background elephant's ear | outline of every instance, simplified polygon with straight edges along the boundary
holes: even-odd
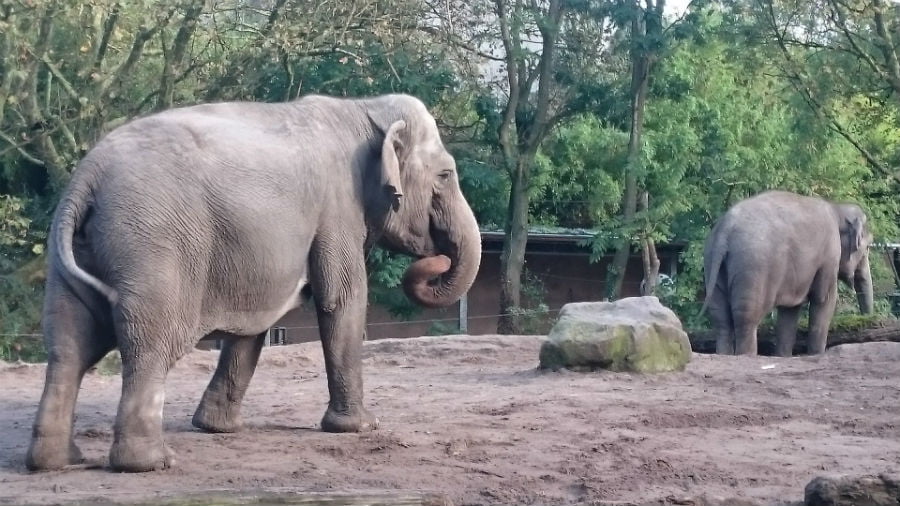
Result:
[[[393,123],[386,132],[382,147],[382,177],[381,181],[384,189],[392,199],[392,206],[395,211],[399,208],[400,200],[402,196],[402,187],[400,181],[400,161],[402,150],[405,148],[401,137],[406,128],[406,121],[400,120]]]
[[[862,248],[864,240],[865,230],[863,219],[860,217],[851,218],[853,219],[848,218],[847,221],[849,228],[849,243],[851,252],[855,252]]]

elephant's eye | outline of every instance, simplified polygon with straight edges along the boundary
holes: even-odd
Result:
[[[442,171],[439,175],[439,177],[441,181],[445,181],[449,180],[452,176],[453,172],[450,170],[444,170],[446,171]]]

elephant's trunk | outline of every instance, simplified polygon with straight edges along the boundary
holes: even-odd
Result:
[[[874,303],[873,296],[873,287],[868,258],[864,258],[857,268],[854,274],[854,285],[861,314],[872,314]]]
[[[481,255],[481,238],[477,223],[470,208],[463,199],[462,205],[449,206],[448,220],[446,224],[438,224],[433,232],[436,244],[441,254],[423,258],[413,263],[405,273],[402,284],[405,292],[410,299],[423,306],[431,308],[443,307],[454,303],[469,290],[475,279],[480,265]]]

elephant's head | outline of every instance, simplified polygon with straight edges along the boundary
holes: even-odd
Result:
[[[445,150],[435,120],[419,100],[405,95],[392,95],[375,100],[367,112],[373,126],[374,136],[379,148],[368,188],[377,188],[368,213],[373,233],[381,245],[419,258],[408,270],[403,281],[404,290],[412,300],[425,307],[440,307],[454,303],[471,287],[480,265],[481,253],[480,233],[473,213],[461,192],[454,158]]]
[[[868,256],[868,249],[873,237],[868,228],[866,215],[860,207],[854,204],[840,204],[836,206],[838,215],[841,240],[841,259],[839,269],[839,278],[855,289],[860,309],[863,314],[871,313],[873,309],[873,288]]]

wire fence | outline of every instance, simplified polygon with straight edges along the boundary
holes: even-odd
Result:
[[[399,325],[411,325],[453,322],[460,322],[460,317],[446,318],[415,319],[411,320],[393,320],[367,323],[365,327]],[[467,316],[467,321],[499,318],[505,316],[521,317],[522,316],[545,315],[556,314],[562,309],[559,308],[554,309],[523,309],[521,313],[514,313],[483,315]],[[39,333],[0,333],[0,337],[43,338],[43,334]],[[278,326],[271,327],[287,330],[315,330],[319,328],[319,325],[288,326]]]

